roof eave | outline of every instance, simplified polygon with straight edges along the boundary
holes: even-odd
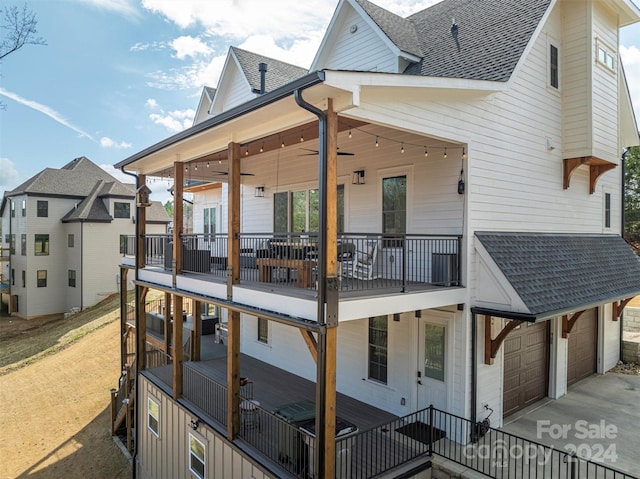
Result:
[[[316,71],[302,77],[292,82],[215,116],[161,141],[131,156],[120,162],[115,164],[115,168],[122,169],[129,165],[150,155],[158,152],[168,147],[176,144],[200,133],[243,116],[251,112],[259,109],[292,95],[297,89],[304,89],[316,85],[325,81],[325,74],[321,71]]]

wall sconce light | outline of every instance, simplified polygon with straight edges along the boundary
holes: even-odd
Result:
[[[365,184],[365,170],[357,170],[353,172],[352,180],[352,184],[356,185]]]
[[[131,216],[133,217],[130,219],[132,219],[132,223],[135,224],[136,223],[135,216]]]
[[[191,420],[189,425],[193,430],[197,430],[200,424],[200,421],[197,417],[194,421],[194,419]]]
[[[260,185],[255,188],[255,192],[254,196],[257,198],[260,198],[265,196],[265,187],[264,185]]]
[[[422,316],[422,310],[415,310],[415,318],[421,318]]]
[[[400,314],[398,313],[394,313],[393,317],[393,321],[398,322],[400,321]]]

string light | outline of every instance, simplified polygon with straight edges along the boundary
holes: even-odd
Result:
[[[465,148],[463,146],[462,153],[462,158],[464,161],[467,157]]]
[[[375,145],[377,147],[379,147],[379,141],[378,136],[376,136],[376,140]]]
[[[405,151],[404,148],[404,143],[402,143],[401,150],[402,155]]]
[[[350,128],[348,136],[350,140],[352,137],[352,132]]]
[[[248,156],[249,154],[248,144],[245,149],[245,156]]]
[[[445,146],[444,151],[443,157],[446,159],[447,157],[447,149]]]
[[[195,167],[195,171],[199,170],[198,169],[198,164],[196,164]]]
[[[263,153],[264,151],[264,142],[263,142],[260,148],[260,153]]]
[[[424,155],[426,159],[428,156],[428,150],[426,146],[424,148]]]
[[[208,161],[206,164],[207,169],[208,168],[210,167],[210,163]]]
[[[185,170],[187,173],[188,169],[188,166],[185,166]]]
[[[301,132],[300,141],[300,142],[304,142],[304,139],[303,132]]]
[[[284,138],[282,138],[281,144],[281,148],[284,148],[285,146]]]

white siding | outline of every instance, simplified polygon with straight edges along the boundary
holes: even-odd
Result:
[[[398,73],[398,59],[383,40],[378,32],[374,31],[352,7],[345,3],[341,16],[334,26],[335,37],[331,38],[327,44],[328,52],[325,59],[321,65],[316,65],[316,70],[328,69],[339,70],[372,71]],[[352,34],[351,29],[355,25],[358,29]]]
[[[620,320],[613,321],[612,313],[612,304],[608,303],[599,308],[598,335],[600,339],[598,347],[598,367],[597,372],[603,374],[615,366],[620,359],[620,334],[621,325]]]
[[[215,114],[219,114],[256,97],[251,91],[249,84],[243,74],[239,69],[234,59],[229,57],[228,68],[225,72],[225,76],[221,80],[219,84],[220,89],[216,94],[213,106]]]
[[[206,479],[222,478],[237,479],[264,479],[275,476],[251,461],[221,435],[205,425],[201,425],[195,432],[189,427],[189,422],[198,418],[176,403],[166,394],[142,376],[138,376],[141,402],[137,409],[138,417],[140,443],[137,458],[137,473],[141,479],[169,479],[194,477],[189,471],[189,433],[193,433],[206,446],[206,464],[205,475]],[[149,396],[159,403],[159,437],[155,436],[147,427],[147,405]]]

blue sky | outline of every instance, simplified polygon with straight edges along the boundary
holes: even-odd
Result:
[[[0,100],[7,108],[0,112],[0,191],[12,189],[46,167],[59,168],[78,156],[85,156],[105,168],[191,125],[202,87],[216,85],[229,46],[233,45],[309,68],[338,0],[315,0],[311,2],[296,0],[140,0],[37,0],[26,3],[38,18],[38,34],[45,38],[47,46],[27,46],[0,62]],[[640,24],[621,30],[621,52],[636,112],[640,115]],[[437,2],[433,0],[373,0],[377,4],[403,17]],[[167,201],[166,186],[151,184],[155,199]],[[0,8],[24,3],[0,0]]]

